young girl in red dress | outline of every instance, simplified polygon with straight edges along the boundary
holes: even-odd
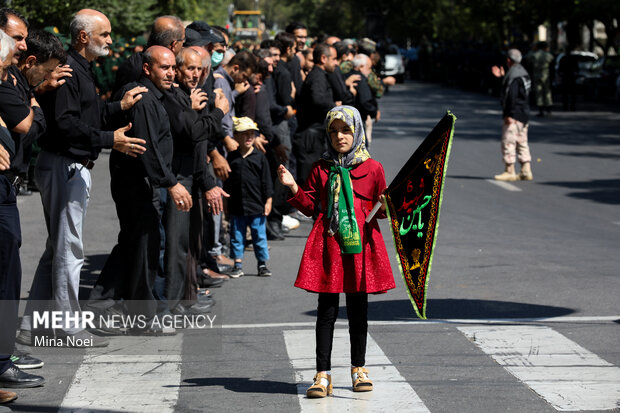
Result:
[[[353,391],[371,391],[373,385],[364,366],[367,340],[368,293],[382,293],[395,287],[394,280],[385,245],[376,218],[385,218],[385,205],[368,224],[364,221],[376,202],[384,199],[382,193],[387,186],[382,165],[371,158],[365,146],[365,137],[362,120],[357,109],[349,106],[338,106],[328,112],[325,123],[330,146],[319,161],[315,163],[303,188],[299,187],[290,173],[283,165],[278,171],[280,183],[289,187],[293,195],[289,202],[305,215],[312,216],[318,209],[318,214],[304,250],[295,286],[318,294],[318,306],[316,328],[316,373],[313,384],[307,391],[308,398],[323,397],[332,393],[331,368],[331,354],[334,328],[339,306],[339,293],[345,293],[351,348],[351,368]]]

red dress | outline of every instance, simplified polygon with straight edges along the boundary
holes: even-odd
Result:
[[[336,293],[348,293],[359,292],[376,293],[383,292],[396,287],[383,238],[376,218],[384,218],[385,214],[379,211],[370,223],[365,223],[365,219],[386,186],[384,173],[382,165],[371,158],[353,168],[350,172],[354,196],[354,209],[360,232],[362,244],[362,254],[341,254],[336,236],[328,236],[329,220],[326,215],[327,203],[327,186],[329,171],[329,164],[322,160],[315,163],[305,184],[289,202],[305,215],[312,216],[316,205],[320,200],[321,210],[309,235],[302,258],[295,286],[313,292]]]

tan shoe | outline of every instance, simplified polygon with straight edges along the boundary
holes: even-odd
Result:
[[[500,181],[515,181],[519,180],[519,176],[514,173],[507,172],[503,172],[503,173],[494,176],[494,179]]]
[[[306,393],[308,398],[322,398],[332,394],[333,392],[333,388],[331,379],[331,375],[329,375],[325,372],[318,372],[314,377],[314,382],[312,386],[308,388]]]
[[[9,402],[14,400],[17,399],[17,394],[14,392],[0,390],[0,404]]]
[[[521,180],[529,181],[533,180],[533,175],[531,170],[531,166],[530,162],[526,162],[522,164],[521,169],[519,176]]]
[[[373,390],[373,385],[372,381],[368,377],[368,370],[363,367],[352,367],[351,372],[353,387],[353,392],[365,392]]]

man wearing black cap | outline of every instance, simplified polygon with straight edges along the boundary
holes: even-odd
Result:
[[[177,16],[161,16],[154,21],[147,44],[147,48],[154,45],[162,46],[170,49],[175,55],[183,48],[185,40],[185,32],[183,23]],[[143,64],[143,51],[132,55],[123,63],[119,67],[113,89],[113,95],[125,85],[125,84],[136,81],[141,77]]]

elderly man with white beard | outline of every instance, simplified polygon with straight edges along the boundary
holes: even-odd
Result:
[[[103,103],[97,93],[90,63],[98,57],[108,55],[112,43],[110,22],[104,14],[92,9],[83,9],[74,16],[70,24],[72,44],[68,53],[67,63],[74,72],[56,91],[44,95],[40,102],[49,128],[39,141],[42,151],[39,156],[34,175],[41,191],[41,197],[48,234],[45,250],[39,262],[33,281],[26,311],[17,341],[24,344],[32,344],[36,335],[49,335],[50,331],[38,332],[33,330],[32,317],[35,306],[45,301],[51,302],[54,310],[77,315],[81,311],[78,299],[80,273],[84,260],[83,229],[91,188],[91,170],[102,148],[111,148],[131,156],[139,156],[145,151],[143,139],[129,137],[125,135],[131,124],[113,131],[104,131],[104,124],[113,116],[132,107],[148,89],[137,87],[127,92],[120,102]],[[93,346],[107,346],[107,340],[88,334],[78,322],[69,324],[67,319],[63,329],[54,331],[56,337],[71,337],[75,339],[93,339]]]

